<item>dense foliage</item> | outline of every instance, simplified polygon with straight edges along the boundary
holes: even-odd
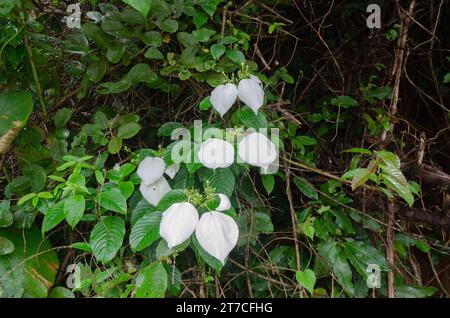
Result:
[[[60,1],[3,0],[0,4],[0,183],[0,297],[441,297],[450,293],[448,233],[450,229],[448,159],[450,55],[448,37],[449,1],[377,1],[382,9],[382,29],[366,28],[366,1],[310,1],[133,0],[64,2]],[[276,159],[263,163],[241,155],[249,129],[273,132],[267,147],[277,146]],[[226,139],[231,150],[244,159],[217,165],[199,157],[207,139]],[[168,224],[189,214],[191,218],[178,227]],[[367,284],[379,275],[379,285]],[[261,150],[251,148],[251,155]]]

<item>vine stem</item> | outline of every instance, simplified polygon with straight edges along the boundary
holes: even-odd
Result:
[[[38,96],[43,114],[45,119],[47,119],[48,115],[47,116],[47,111],[42,92],[42,90],[37,72],[36,67],[34,63],[31,48],[29,44],[28,36],[27,33],[24,37],[24,43],[27,53],[30,64],[32,71],[32,73],[36,88],[36,92]]]
[[[288,166],[285,167],[286,185],[286,191],[290,209],[292,228],[292,233],[294,241],[295,250],[296,262],[296,267],[297,271],[300,271],[301,267],[300,259],[300,255],[297,234],[297,219],[293,202],[291,188],[291,184],[290,171]]]

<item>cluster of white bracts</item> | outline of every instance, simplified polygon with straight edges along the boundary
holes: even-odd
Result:
[[[146,157],[139,165],[137,171],[138,176],[141,178],[140,191],[144,198],[153,205],[156,206],[164,195],[171,191],[171,188],[164,176],[164,173],[172,179],[173,179],[180,167],[177,163],[166,167],[164,160],[158,157]]]
[[[251,165],[266,169],[277,159],[277,151],[275,145],[267,137],[260,133],[253,132],[244,136],[238,144],[238,155],[241,160]],[[203,142],[200,147],[198,153],[199,161],[206,167],[212,169],[229,167],[234,161],[235,152],[233,145],[229,142],[221,139],[211,138]]]
[[[251,75],[249,79],[242,79],[239,83],[237,88],[235,84],[230,83],[218,86],[212,91],[210,99],[213,108],[219,113],[221,117],[227,112],[236,101],[237,97],[244,103],[252,109],[256,114],[264,101],[264,91],[262,87],[262,84],[258,77]]]
[[[184,242],[195,232],[196,238],[200,245],[205,251],[219,260],[224,264],[227,257],[237,243],[239,234],[238,226],[233,218],[221,212],[229,209],[231,204],[227,196],[223,194],[219,194],[220,200],[219,207],[214,211],[204,213],[200,218],[197,210],[190,202],[177,203],[173,204],[163,213],[160,225],[160,235],[166,241],[169,248],[172,248]]]

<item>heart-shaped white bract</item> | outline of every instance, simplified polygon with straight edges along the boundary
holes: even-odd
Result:
[[[173,179],[179,170],[180,169],[180,165],[176,163],[173,164],[168,166],[167,166],[165,170],[165,174],[169,176],[171,180],[172,179]]]
[[[201,247],[209,254],[220,260],[222,264],[225,264],[225,260],[237,243],[239,234],[238,226],[233,218],[223,213],[215,211],[205,213],[202,215],[195,231],[196,237]]]
[[[160,225],[160,236],[166,241],[169,248],[172,248],[186,241],[194,232],[199,221],[199,217],[197,209],[192,204],[187,202],[181,203],[174,203],[163,213]]]
[[[259,108],[263,105],[264,101],[264,91],[262,87],[262,84],[258,77],[251,75],[249,79],[244,79],[239,82],[238,89],[238,95],[239,99],[243,102],[249,107],[257,114]]]
[[[165,168],[165,164],[164,160],[158,157],[147,157],[143,160],[142,160],[138,167],[137,172],[138,175],[144,183],[148,186],[152,184],[158,180],[163,176]]]
[[[224,194],[221,193],[216,195],[220,196],[219,197],[220,201],[219,206],[215,209],[218,211],[226,211],[230,209],[231,207],[231,203],[228,197]]]
[[[171,188],[167,181],[164,177],[162,177],[155,182],[149,185],[146,185],[143,180],[140,185],[140,191],[145,200],[146,200],[151,204],[154,206],[157,206],[162,197],[166,194],[171,191]]]
[[[278,154],[275,145],[263,134],[254,132],[247,135],[239,142],[238,147],[238,156],[245,162],[251,165],[260,167],[266,169],[276,160]]]
[[[234,161],[235,152],[232,144],[224,140],[215,138],[210,138],[203,142],[200,146],[198,153],[198,158],[201,163],[206,167],[212,169],[220,168],[224,168],[230,166]]]
[[[238,92],[236,85],[229,83],[217,86],[211,93],[210,101],[214,109],[219,113],[221,117],[228,111],[235,102],[237,98]]]

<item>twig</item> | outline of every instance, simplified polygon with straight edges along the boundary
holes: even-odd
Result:
[[[297,220],[296,213],[294,208],[291,189],[291,185],[290,172],[289,166],[285,166],[286,188],[286,192],[289,204],[290,211],[291,217],[292,230],[292,234],[294,242],[295,251],[296,263],[296,268],[298,271],[301,269],[300,256],[298,241],[297,234]]]
[[[253,43],[255,44],[253,46],[256,54],[261,61],[264,66],[265,69],[269,71],[271,70],[271,68],[265,59],[263,55],[258,47],[257,43]]]
[[[388,205],[388,220],[387,224],[388,224],[387,230],[386,241],[386,250],[387,260],[389,268],[389,272],[387,273],[388,283],[388,298],[395,298],[394,277],[394,271],[395,261],[394,250],[393,233],[393,229],[395,214],[395,206],[393,200],[389,200]]]

